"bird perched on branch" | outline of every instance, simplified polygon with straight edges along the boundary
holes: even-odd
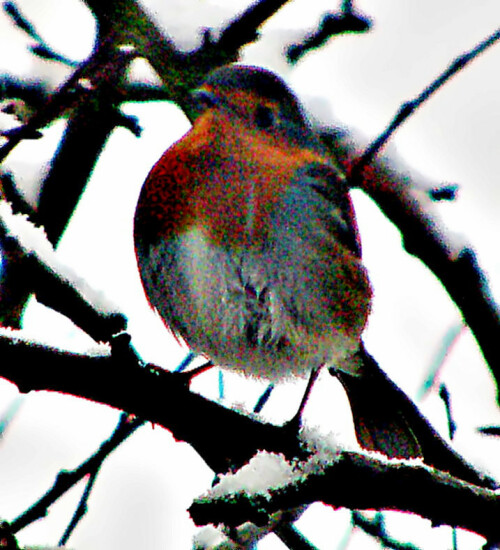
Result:
[[[196,114],[191,130],[167,150],[151,170],[142,189],[136,210],[134,234],[137,260],[146,295],[169,329],[198,353],[208,356],[215,364],[253,376],[275,379],[304,375],[326,364],[339,374],[353,405],[358,441],[366,448],[380,450],[391,456],[420,456],[420,447],[403,413],[386,403],[386,393],[378,393],[376,365],[364,360],[361,336],[369,316],[372,293],[367,272],[362,262],[359,236],[345,176],[330,153],[318,142],[295,95],[277,75],[260,68],[233,64],[213,71],[192,95]]]

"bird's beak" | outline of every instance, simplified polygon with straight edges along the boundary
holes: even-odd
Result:
[[[200,114],[208,109],[218,105],[219,99],[215,93],[208,89],[203,87],[200,87],[190,92],[191,102],[194,109]]]

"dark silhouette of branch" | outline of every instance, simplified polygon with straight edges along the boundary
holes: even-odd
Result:
[[[56,272],[35,253],[27,251],[15,238],[8,233],[8,229],[0,221],[0,244],[3,253],[8,259],[4,266],[0,288],[0,321],[3,326],[17,327],[22,314],[22,310],[30,293],[35,293],[39,302],[71,319],[78,326],[97,342],[111,342],[114,336],[126,329],[126,319],[122,314],[99,311],[87,301],[71,282],[61,274]]]
[[[394,550],[421,550],[411,543],[403,543],[395,539],[388,534],[385,528],[383,514],[379,513],[372,519],[367,518],[360,511],[352,511],[352,522],[354,526],[359,528],[371,536],[379,540],[383,548],[386,548]]]
[[[195,500],[189,510],[191,516],[197,525],[222,522],[229,526],[251,521],[257,525],[263,525],[267,522],[269,515],[279,510],[288,509],[318,501],[337,507],[342,506],[357,509],[379,509],[398,510],[416,513],[431,520],[434,525],[449,525],[463,528],[477,533],[493,541],[500,541],[500,527],[496,519],[500,511],[500,495],[495,491],[468,484],[449,475],[418,463],[414,464],[404,461],[389,461],[353,452],[341,452],[337,458],[321,467],[308,469],[307,464],[295,478],[277,488],[268,488],[266,492],[252,494],[246,491],[237,492],[224,495],[203,497]]]
[[[500,436],[500,426],[492,425],[490,426],[482,426],[478,428],[479,432],[485,435],[492,436],[496,436],[496,437]]]
[[[164,426],[178,439],[189,442],[215,472],[226,471],[229,467],[244,464],[259,448],[271,448],[292,456],[303,454],[296,433],[281,427],[258,422],[240,413],[227,409],[196,394],[190,392],[186,384],[190,377],[189,373],[175,374],[156,368],[141,368],[133,354],[122,353],[107,355],[91,356],[69,353],[0,336],[0,353],[2,357],[1,376],[16,384],[22,392],[37,390],[56,391],[82,397],[135,414],[139,417]],[[190,410],[190,415],[179,415],[178,410]],[[232,445],[226,443],[231,439]]]
[[[58,543],[58,546],[63,546],[69,539],[83,517],[84,517],[88,510],[88,500],[98,475],[98,470],[93,470],[88,476],[84,491],[76,509],[68,525]]]
[[[439,390],[439,396],[443,402],[445,408],[447,420],[448,431],[450,440],[453,440],[456,430],[456,424],[453,417],[451,405],[451,398],[448,390],[445,384],[441,384]]]
[[[134,414],[143,419],[160,424],[169,430],[177,439],[189,442],[212,469],[218,473],[243,465],[259,448],[281,453],[289,457],[302,457],[305,452],[298,438],[296,425],[288,423],[278,426],[258,421],[217,404],[189,391],[187,384],[191,377],[189,372],[179,374],[166,372],[156,367],[139,369],[136,356],[127,348],[128,340],[119,338],[110,355],[90,356],[68,353],[18,341],[0,337],[0,353],[3,359],[0,371],[1,376],[16,384],[21,391],[41,390],[56,391],[90,399]],[[494,487],[497,482],[480,474],[446,445],[429,425],[425,443],[427,449],[431,449],[430,458],[439,457],[441,468],[451,472],[460,478],[478,485]],[[419,436],[425,435],[425,421],[422,417]],[[190,415],[178,415],[180,409],[190,411]]]
[[[416,396],[416,402],[420,401],[430,393],[434,387],[438,385],[441,371],[445,363],[447,357],[449,356],[464,330],[466,328],[464,324],[460,323],[449,328],[443,337],[440,346],[435,355],[428,369],[428,372],[425,379],[418,390]]]
[[[9,523],[5,521],[0,521],[0,535],[1,547],[7,550],[21,550],[14,535]]]
[[[331,37],[348,33],[359,33],[369,31],[373,22],[367,17],[362,15],[353,8],[351,0],[345,0],[342,4],[341,11],[337,13],[328,13],[323,16],[318,26],[317,30],[304,39],[302,43],[296,44],[292,44],[287,50],[286,54],[287,58],[290,63],[295,63],[308,52],[324,45]]]
[[[131,59],[131,55],[109,45],[107,40],[103,40],[96,55],[97,68],[90,81],[87,101],[81,101],[71,117],[48,174],[42,183],[36,217],[39,224],[43,225],[49,239],[53,244],[57,243],[85,187],[100,153],[111,133],[120,122],[116,107],[121,101],[120,83]]]
[[[440,75],[430,84],[413,100],[403,104],[391,122],[381,135],[375,140],[370,145],[359,159],[353,166],[351,172],[351,177],[356,181],[362,174],[365,167],[370,164],[379,151],[387,142],[393,134],[403,123],[408,118],[431,96],[457,73],[500,39],[500,28],[499,28],[470,51],[455,59],[444,72]]]
[[[23,311],[30,293],[24,284],[19,284],[23,279],[23,275],[25,271],[24,256],[17,242],[7,236],[4,225],[0,223],[0,248],[4,264],[1,274],[0,285],[0,326],[16,328],[20,328]]]
[[[97,451],[77,468],[71,471],[63,470],[59,472],[53,485],[42,497],[27,510],[20,515],[10,523],[10,529],[12,533],[16,533],[34,521],[43,517],[48,513],[48,508],[61,496],[84,477],[88,475],[96,475],[104,460],[127,438],[144,423],[140,419],[132,417],[125,413],[121,413],[120,420],[112,435],[105,441],[101,445]],[[85,501],[81,501],[82,506],[78,513],[84,512]],[[77,518],[75,515],[72,520],[72,525],[74,523]],[[70,536],[67,536],[61,544],[65,543]]]
[[[443,202],[452,201],[456,199],[459,191],[459,185],[452,183],[445,183],[433,188],[429,190],[429,197],[435,202]]]
[[[34,54],[47,60],[59,62],[72,67],[76,67],[76,62],[55,52],[37,31],[33,24],[26,18],[15,2],[12,2],[4,2],[2,6],[5,13],[9,16],[16,26],[22,30],[37,43],[29,47]]]
[[[309,540],[304,537],[292,523],[283,523],[274,529],[274,532],[279,539],[291,550],[319,550],[315,546],[311,544]]]
[[[27,215],[28,217],[32,217],[35,211],[28,201],[24,197],[15,183],[14,177],[8,172],[0,173],[0,196],[9,202],[15,212]]]
[[[240,48],[258,38],[257,29],[289,0],[260,0],[252,4],[222,30],[217,39],[213,38],[209,31],[205,31],[201,46],[191,52],[183,52],[177,49],[172,40],[160,29],[136,0],[110,0],[104,3],[97,0],[84,0],[106,33],[112,36],[115,44],[131,44],[148,60],[163,82],[171,100],[176,102],[189,114],[190,107],[187,98],[187,92],[197,85],[207,72],[216,67],[237,60]]]
[[[255,413],[260,413],[262,409],[268,401],[274,389],[274,383],[270,383],[258,399],[253,409],[254,414]]]

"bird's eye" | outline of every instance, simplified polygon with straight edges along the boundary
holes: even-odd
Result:
[[[255,121],[258,127],[262,129],[267,129],[273,126],[276,121],[276,117],[274,112],[272,108],[268,106],[261,105],[256,108],[255,113]]]

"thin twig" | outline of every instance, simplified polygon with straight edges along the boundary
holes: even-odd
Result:
[[[270,383],[258,399],[253,409],[254,414],[255,413],[260,413],[262,409],[269,399],[274,389],[274,383]]]
[[[451,353],[457,342],[464,331],[465,326],[462,322],[461,324],[450,327],[440,342],[440,346],[434,357],[428,370],[428,373],[424,381],[417,392],[416,397],[417,401],[423,400],[437,384],[442,368],[447,358]]]
[[[8,2],[4,2],[3,7],[5,13],[9,16],[16,26],[25,32],[28,36],[34,40],[37,44],[29,47],[34,54],[51,61],[56,61],[62,63],[71,67],[75,67],[78,63],[66,57],[61,55],[54,51],[38,32],[34,26],[22,12],[15,2]]]
[[[441,74],[432,82],[413,100],[403,103],[391,122],[378,138],[371,143],[363,153],[356,163],[352,166],[351,177],[356,181],[360,178],[365,167],[370,164],[378,153],[394,133],[403,123],[408,118],[431,96],[457,73],[500,39],[500,29],[498,29],[486,38],[470,51],[460,56],[453,61],[445,71]]]
[[[352,2],[348,0],[342,3],[341,10],[335,13],[328,13],[323,16],[316,31],[312,33],[308,36],[300,43],[290,45],[286,52],[287,59],[291,63],[295,63],[307,53],[324,45],[331,37],[349,33],[359,33],[369,31],[372,24],[370,19],[353,9]]]
[[[88,501],[100,468],[98,468],[89,474],[85,488],[77,507],[69,523],[58,543],[58,546],[64,546],[69,539],[83,517],[84,517],[88,510]]]
[[[127,438],[145,422],[135,417],[130,417],[127,413],[122,413],[118,424],[111,436],[101,444],[98,450],[77,468],[71,471],[63,470],[59,472],[53,485],[41,498],[11,522],[10,526],[13,533],[17,532],[36,520],[45,516],[48,512],[48,508],[63,494],[85,476],[97,470],[108,456]]]
[[[394,550],[420,550],[419,548],[411,543],[404,543],[399,541],[388,535],[383,522],[383,516],[380,512],[374,519],[369,519],[359,511],[352,511],[352,519],[353,525],[373,537],[379,540],[383,548],[386,548]]]
[[[447,422],[448,430],[449,439],[453,441],[456,430],[456,424],[453,417],[451,405],[451,398],[448,390],[445,384],[441,384],[439,390],[439,396],[443,402],[445,407]]]
[[[291,523],[283,523],[274,529],[276,536],[291,550],[319,550]]]

